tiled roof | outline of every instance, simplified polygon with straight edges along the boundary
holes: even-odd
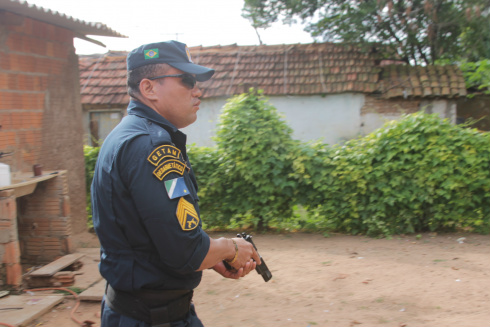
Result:
[[[45,22],[65,28],[78,33],[83,37],[87,35],[93,35],[117,37],[126,37],[103,24],[101,23],[86,22],[58,12],[28,3],[27,1],[21,0],[0,0],[0,10],[4,10]]]
[[[82,104],[103,105],[126,105],[129,101],[129,96],[127,95],[126,78],[126,57],[127,53],[121,52],[111,52],[102,55],[80,56],[79,62],[81,93],[81,100]]]
[[[390,65],[383,67],[382,76],[380,82],[380,90],[386,98],[390,98],[403,96],[404,97],[425,97],[429,96],[436,97],[447,97],[462,96],[466,95],[466,88],[464,79],[460,69],[456,66],[429,66],[423,67],[419,66],[415,67],[403,65]]]
[[[442,67],[413,67],[406,65],[384,65],[375,51],[367,51],[352,45],[325,43],[308,44],[245,46],[234,45],[190,48],[194,63],[214,68],[216,72],[211,80],[200,84],[204,98],[225,97],[245,92],[251,87],[263,89],[265,95],[321,95],[350,92],[380,95],[387,98],[404,96],[431,97],[441,96],[446,97],[454,97],[466,94],[462,74],[457,67],[448,66]],[[129,99],[126,93],[126,72],[125,53],[111,53],[101,56],[80,57],[80,67],[83,104],[126,104]]]
[[[329,43],[319,43],[317,44],[305,44],[261,46],[234,46],[192,49],[194,61],[205,66],[213,67],[216,71],[212,79],[204,84],[205,97],[228,96],[246,91],[251,86],[263,89],[265,95],[303,95],[354,92],[375,92],[379,69],[375,65],[376,58],[372,53],[362,52],[352,46]]]

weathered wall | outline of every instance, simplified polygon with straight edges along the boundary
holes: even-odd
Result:
[[[458,99],[457,104],[457,114],[459,122],[463,122],[471,120],[478,121],[472,126],[484,131],[490,131],[490,97],[481,95],[473,98],[464,98]]]
[[[14,289],[20,286],[22,282],[22,271],[20,255],[20,250],[17,229],[17,213],[16,198],[13,190],[2,190],[0,193],[0,289],[10,288],[12,285]]]
[[[456,105],[454,101],[435,99],[424,99],[414,98],[406,99],[400,98],[388,99],[362,94],[347,93],[322,96],[268,96],[269,101],[278,111],[293,130],[293,138],[303,141],[314,141],[319,140],[325,143],[332,144],[342,143],[350,139],[368,134],[378,128],[382,127],[386,121],[398,119],[404,114],[408,114],[423,110],[429,113],[436,112],[443,118],[449,118],[451,122],[456,123]],[[199,146],[214,146],[213,138],[216,134],[216,129],[222,108],[227,102],[227,98],[207,98],[202,100],[197,121],[182,130],[188,137],[188,144],[194,143]],[[86,116],[83,120],[86,122],[85,133],[88,134],[88,111],[101,109],[90,108],[86,110]]]
[[[18,236],[21,253],[21,261],[32,264],[47,263],[61,256],[72,252],[70,217],[70,199],[68,195],[67,176],[63,170],[54,178],[39,183],[33,193],[17,199],[18,207]]]
[[[269,101],[278,111],[293,130],[293,138],[304,141],[311,141],[320,140],[326,143],[333,144],[353,138],[359,135],[360,115],[360,110],[364,102],[364,96],[359,94],[338,94],[325,96],[273,96],[269,97]],[[227,100],[223,98],[214,98],[210,99],[203,99],[198,114],[197,122],[181,130],[188,135],[188,143],[195,143],[200,146],[210,146],[214,144],[212,138],[215,134],[215,130],[222,108]]]
[[[86,229],[85,194],[82,117],[79,90],[78,58],[73,47],[73,33],[65,29],[7,12],[0,12],[0,152],[13,152],[12,156],[2,158],[1,161],[10,165],[12,172],[31,172],[33,164],[41,164],[45,170],[67,170],[73,232],[80,232]]]
[[[406,99],[401,98],[385,99],[372,96],[366,96],[366,100],[361,112],[361,134],[365,135],[383,126],[386,121],[399,119],[404,114],[410,114],[421,110],[430,113],[436,113],[443,119],[449,119],[452,123],[456,123],[456,103],[454,100],[438,99],[420,99],[416,98]]]
[[[314,141],[319,140],[324,143],[331,144],[341,143],[358,136],[360,132],[359,128],[360,124],[360,110],[364,103],[364,95],[360,94],[334,94],[325,96],[302,96],[272,97],[271,102],[279,111],[284,114],[286,122],[293,130],[293,138],[304,141]]]
[[[303,96],[269,97],[270,102],[284,117],[289,126],[293,128],[293,138],[303,141],[309,141],[320,140],[325,143],[332,144],[340,143],[353,138],[367,134],[382,126],[388,120],[398,119],[403,113],[410,114],[422,109],[420,99],[387,99],[359,94],[347,93],[349,94],[337,94],[325,96]],[[211,137],[215,135],[215,129],[222,106],[226,103],[226,99],[203,99],[198,115],[198,121],[182,131],[188,135],[188,142],[209,146],[214,144]],[[435,106],[437,110],[446,102],[442,99],[440,105]]]
[[[127,113],[127,104],[125,107],[121,106],[114,108],[102,106],[83,108],[82,117],[82,122],[84,134],[83,135],[83,143],[90,146],[96,146],[100,144]]]
[[[361,110],[361,134],[364,135],[368,134],[378,128],[382,127],[387,121],[392,120],[399,119],[402,114],[409,114],[414,113],[420,110],[420,101],[415,99],[406,99],[398,98],[389,100],[373,96],[366,96],[365,103]]]

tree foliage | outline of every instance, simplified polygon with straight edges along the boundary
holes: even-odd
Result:
[[[466,86],[470,91],[480,92],[487,95],[490,95],[490,59],[485,59],[475,62],[462,62],[460,66],[465,78]],[[470,93],[470,97],[475,93]]]
[[[486,0],[301,0],[245,0],[243,15],[251,20],[255,28],[260,27],[265,28],[282,17],[288,24],[298,18],[307,23],[307,29],[313,36],[329,42],[377,43],[392,46],[389,56],[401,58],[413,63],[434,63],[437,59],[446,58],[450,59],[464,58],[470,61],[476,61],[481,58],[490,58],[490,25],[489,20],[490,2]]]

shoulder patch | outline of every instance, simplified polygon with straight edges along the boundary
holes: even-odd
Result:
[[[178,173],[181,177],[184,173],[186,166],[185,164],[178,160],[173,159],[169,159],[160,164],[153,172],[154,175],[161,181],[167,175],[172,172]]]
[[[179,177],[171,180],[168,180],[164,182],[167,193],[170,199],[173,199],[187,195],[191,194],[190,193],[183,177]]]
[[[199,225],[200,219],[193,204],[189,202],[182,197],[181,197],[178,203],[176,215],[180,225],[183,230],[186,231],[193,230]]]
[[[181,155],[181,151],[177,148],[173,146],[169,145],[161,145],[152,151],[152,152],[148,157],[147,159],[152,165],[157,166],[164,158],[179,159],[180,159]]]

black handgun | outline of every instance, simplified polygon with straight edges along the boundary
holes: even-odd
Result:
[[[261,264],[256,266],[256,270],[258,274],[260,274],[263,278],[265,282],[268,282],[272,277],[272,275],[265,262],[258,252],[257,248],[254,243],[252,239],[252,236],[244,232],[240,234],[237,234],[237,237],[242,238],[251,243],[259,255],[261,262]]]

